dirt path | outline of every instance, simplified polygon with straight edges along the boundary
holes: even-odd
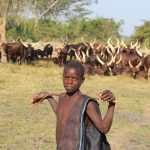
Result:
[[[136,128],[140,128],[141,126],[145,126],[145,127],[149,125],[150,123],[150,112],[149,107],[146,107],[146,108],[143,114],[142,113],[142,118],[141,122],[136,123],[136,121],[134,124],[134,122],[129,125],[129,123],[126,127],[125,125],[121,128],[120,128],[110,135],[108,140],[110,141],[111,146],[112,150],[126,150],[130,149],[129,146],[129,144],[131,148],[132,147],[131,143],[126,142],[126,134],[127,136],[129,132],[130,133],[133,129],[135,130]],[[144,142],[143,144],[143,148],[144,150],[148,150],[150,147],[145,148]],[[135,148],[132,148],[132,150],[135,149]],[[134,147],[134,145],[132,146]]]

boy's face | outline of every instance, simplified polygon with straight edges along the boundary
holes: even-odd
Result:
[[[69,68],[64,72],[63,77],[63,83],[67,93],[73,93],[79,89],[84,80],[83,76],[82,78],[81,75],[80,70],[78,69],[73,68]]]

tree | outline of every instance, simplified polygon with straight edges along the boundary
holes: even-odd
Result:
[[[22,7],[21,8],[21,3],[22,5],[24,1],[18,0],[0,0],[1,5],[0,6],[0,11],[1,9],[0,16],[0,43],[6,42],[6,34],[5,36],[6,31],[4,30],[6,30],[6,26],[7,20],[9,16],[15,16],[16,14],[16,20],[17,18],[17,12],[20,12]],[[4,56],[4,52],[2,48],[1,51],[1,62],[6,62],[6,57]]]
[[[142,44],[144,44],[150,47],[150,21],[144,21],[144,24],[135,28],[135,31],[132,38],[135,39],[136,39]]]
[[[99,40],[104,42],[105,41],[110,37],[119,37],[119,29],[121,25],[121,22],[115,22],[115,20],[113,19],[99,18],[95,18],[97,19],[88,20],[84,20],[84,18],[81,22],[80,29],[80,34],[84,36],[86,36],[87,39],[93,39],[95,38]]]
[[[80,8],[84,9],[85,6],[89,5],[94,2],[97,2],[97,0],[32,0],[28,0],[28,9],[33,18],[35,18],[35,26],[37,26],[40,19],[43,18],[51,18],[49,19],[55,18],[59,18],[62,14],[63,18],[69,15],[67,14],[73,11],[71,10],[75,10],[73,9],[79,6],[83,6]]]
[[[35,26],[36,28],[38,24],[40,19],[43,18],[49,18],[56,17],[59,15],[67,12],[72,8],[76,7],[77,4],[83,6],[83,7],[92,3],[93,2],[97,1],[95,0],[0,0],[0,11],[1,9],[0,16],[0,40],[1,42],[5,42],[6,40],[5,33],[5,29],[8,17],[14,17],[18,22],[18,23],[24,19],[20,19],[22,16],[22,18],[26,17],[33,17],[35,20]],[[1,62],[5,61],[3,60],[4,56],[2,51],[2,57]]]

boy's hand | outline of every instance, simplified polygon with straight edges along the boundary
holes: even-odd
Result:
[[[115,103],[115,97],[113,93],[109,90],[104,90],[104,91],[100,93],[100,97],[103,102],[109,102],[112,103],[110,102]]]
[[[51,98],[53,97],[47,92],[41,92],[39,93],[38,93],[31,97],[33,98],[30,99],[30,103],[33,104],[40,103],[38,102],[42,103],[44,99]]]

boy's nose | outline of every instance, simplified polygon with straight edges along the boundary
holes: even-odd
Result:
[[[68,83],[72,83],[74,81],[71,79],[72,78],[68,79]]]

